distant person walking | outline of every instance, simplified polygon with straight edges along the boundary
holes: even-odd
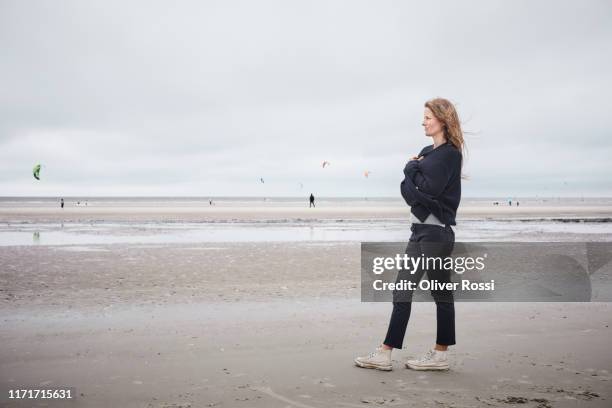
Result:
[[[60,204],[62,209],[64,208],[64,200],[62,197],[61,200]]]
[[[309,208],[314,207],[316,208],[315,203],[315,198],[313,194],[311,193],[309,200],[310,202]]]
[[[455,219],[461,196],[461,174],[463,162],[464,140],[459,118],[454,105],[446,99],[436,98],[425,103],[423,127],[426,136],[432,138],[433,144],[422,149],[418,156],[413,157],[404,168],[404,179],[401,184],[401,195],[411,208],[411,235],[405,253],[412,258],[421,256],[446,258],[452,253],[455,241],[455,234],[451,226],[456,224]],[[441,289],[431,291],[436,304],[437,333],[435,345],[420,358],[406,361],[405,367],[416,370],[445,370],[449,368],[447,352],[448,347],[455,344],[455,320],[454,297],[452,290]],[[370,355],[355,358],[354,363],[360,367],[387,371],[392,370],[391,354],[393,349],[402,349],[404,338],[411,312],[412,290],[398,290],[393,292],[393,307],[385,339]],[[406,280],[418,283],[426,271],[429,280],[447,283],[451,281],[451,270],[434,266],[426,270],[421,266],[415,270],[399,269],[396,282]]]

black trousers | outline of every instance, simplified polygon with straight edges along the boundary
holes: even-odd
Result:
[[[443,258],[451,255],[454,246],[455,236],[451,226],[442,227],[437,225],[413,223],[411,227],[412,233],[405,253],[412,257],[439,257]],[[384,344],[391,347],[401,349],[411,311],[412,297],[413,291],[402,290],[393,292],[393,309]],[[455,345],[455,321],[454,300],[452,290],[446,290],[432,289],[431,293],[436,303],[437,331],[436,343],[442,345]],[[413,273],[409,270],[399,269],[396,281],[406,280],[418,283],[426,271],[429,280],[436,280],[441,283],[451,282],[451,271],[430,263],[429,268],[419,268]]]

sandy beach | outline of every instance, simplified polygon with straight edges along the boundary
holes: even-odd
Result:
[[[0,408],[45,407],[106,408],[583,408],[612,408],[612,149],[610,104],[612,61],[610,55],[612,2],[414,2],[158,1],[0,1],[0,311]]]
[[[523,406],[528,407],[608,407],[612,396],[612,355],[608,350],[612,337],[612,305],[607,303],[457,303],[457,345],[451,348],[450,372],[416,372],[405,368],[402,361],[427,351],[435,336],[435,309],[432,303],[416,303],[403,349],[394,351],[392,373],[355,368],[352,358],[370,352],[384,337],[391,308],[390,303],[365,303],[360,301],[360,240],[377,229],[382,236],[408,237],[407,208],[371,205],[312,209],[291,206],[227,207],[189,207],[129,206],[53,208],[46,207],[0,208],[0,321],[0,385],[4,393],[0,406],[155,407],[364,407],[368,406],[455,407]],[[466,207],[456,227],[458,237],[510,240],[532,240],[610,241],[610,206],[584,206],[496,207],[490,208]],[[9,388],[72,388],[76,399],[70,401],[7,401]],[[183,243],[174,241],[184,228],[199,228],[200,235],[187,235]],[[511,218],[500,223],[470,221],[470,217],[483,220],[489,217]],[[153,242],[122,240],[143,236],[159,237]],[[211,236],[200,233],[212,228]]]

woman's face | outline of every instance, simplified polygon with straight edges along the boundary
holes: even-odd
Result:
[[[441,122],[435,117],[433,113],[430,109],[426,107],[424,111],[424,120],[422,124],[423,125],[426,136],[433,136],[440,133],[443,133],[443,127]]]

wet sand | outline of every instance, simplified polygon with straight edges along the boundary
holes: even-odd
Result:
[[[309,208],[275,206],[263,204],[257,207],[208,206],[194,207],[148,207],[128,206],[120,207],[71,206],[63,208],[31,207],[0,207],[0,223],[23,222],[80,222],[101,220],[106,221],[182,221],[186,222],[203,221],[248,221],[253,220],[340,219],[348,220],[357,219],[410,219],[410,208],[404,205],[392,206],[356,206],[346,207],[340,206]],[[612,218],[612,206],[604,205],[580,206],[575,205],[535,206],[463,206],[458,209],[457,220],[466,219],[489,219],[546,218],[578,218],[591,217]]]
[[[384,337],[391,304],[359,302],[359,243],[236,243],[161,245],[26,246],[0,247],[1,273],[0,385],[5,396],[8,388],[74,386],[76,407],[332,407],[398,406],[453,407],[523,406],[528,407],[609,407],[612,396],[612,353],[608,352],[612,337],[612,304],[603,303],[457,303],[457,346],[451,348],[451,372],[416,372],[403,368],[402,361],[425,351],[434,339],[435,309],[432,303],[415,303],[403,350],[395,350],[392,373],[356,368],[352,361],[356,355],[369,353]],[[5,400],[1,406],[35,406]],[[71,406],[52,402],[47,406]]]

